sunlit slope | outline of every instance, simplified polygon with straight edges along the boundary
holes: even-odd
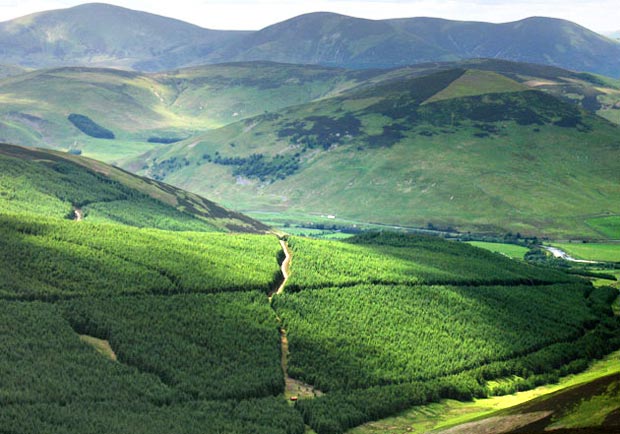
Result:
[[[153,75],[111,69],[67,68],[36,71],[6,78],[0,81],[0,137],[3,141],[23,145],[79,150],[91,156],[108,161],[141,153],[160,145],[181,140],[240,119],[289,106],[308,102],[344,88],[351,87],[366,77],[377,73],[358,73],[335,69],[264,63],[244,63],[201,67]],[[92,122],[110,133],[103,137],[95,131],[78,127],[68,118],[72,115],[86,116]]]
[[[245,216],[227,210],[197,195],[185,192],[171,186],[142,178],[97,161],[52,151],[19,147],[10,145],[0,145],[0,200],[2,212],[15,215],[26,214],[31,216],[79,219],[96,222],[114,222],[132,226],[175,230],[264,232],[265,226]]]
[[[241,121],[196,138],[145,154],[126,167],[196,192],[210,191],[215,199],[238,210],[278,211],[335,216],[345,219],[410,226],[452,227],[461,230],[504,232],[509,231],[540,235],[603,237],[584,222],[591,218],[620,213],[620,143],[616,126],[575,106],[502,75],[473,69],[449,69],[418,77],[399,77],[343,93],[338,96]]]

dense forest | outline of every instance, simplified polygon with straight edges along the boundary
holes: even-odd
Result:
[[[384,233],[370,233],[360,235],[342,242],[306,239],[293,237],[289,242],[296,258],[288,289],[293,292],[303,289],[364,284],[437,284],[460,285],[529,285],[559,282],[576,282],[575,278],[570,277],[563,273],[522,263],[461,243],[448,242],[438,237],[420,236],[415,237]]]
[[[559,376],[585,369],[590,361],[620,347],[620,323],[610,308],[618,290],[595,287],[577,276],[516,261],[468,245],[426,236],[365,233],[340,243],[291,237],[287,240],[292,254],[291,276],[283,294],[267,297],[283,279],[280,265],[285,255],[276,236],[163,230],[128,226],[107,221],[73,221],[13,212],[0,215],[0,326],[4,339],[0,342],[1,426],[10,433],[192,433],[303,434],[305,422],[319,434],[342,433],[349,428],[417,405],[449,398],[464,400],[526,389],[558,380]],[[326,394],[290,405],[284,400],[285,381],[281,358],[281,327],[288,335],[287,375],[315,386]],[[505,377],[513,380],[487,383]]]
[[[140,294],[149,293],[162,294],[256,290],[269,292],[281,278],[277,257],[281,249],[276,237],[195,232],[173,232],[106,224],[93,224],[50,219],[42,221],[33,217],[0,215],[0,241],[4,247],[0,251],[0,295],[20,299],[53,299],[79,295],[110,294]]]

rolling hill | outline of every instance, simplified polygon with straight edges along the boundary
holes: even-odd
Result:
[[[257,31],[239,32],[209,30],[176,20],[105,4],[93,3],[62,10],[42,12],[0,24],[0,63],[15,64],[31,67],[75,66],[81,65],[131,68],[144,71],[157,71],[209,63],[257,60],[357,68],[387,68],[433,61],[452,61],[474,58],[493,58],[553,65],[573,70],[593,72],[618,77],[620,68],[620,43],[567,21],[540,17],[534,17],[511,23],[498,24],[453,21],[431,18],[412,18],[389,20],[367,20],[330,13],[315,13],[299,16]]]
[[[377,222],[401,226],[426,226],[488,232],[518,232],[530,235],[604,237],[589,226],[593,219],[618,214],[620,145],[616,126],[573,105],[496,72],[458,68],[428,74],[400,77],[362,86],[332,97],[243,120],[169,147],[157,149],[127,163],[125,167],[196,192],[207,191],[219,201],[239,210],[285,212],[292,220],[305,221],[313,216],[336,216],[342,220],[323,220],[324,224],[360,222]]]
[[[138,177],[122,170],[90,159],[52,151],[0,144],[0,201],[2,212],[12,215],[27,215],[31,218],[77,219],[91,222],[116,223],[131,226],[187,231],[220,231],[264,232],[269,229],[260,223],[245,216],[227,210],[201,197],[162,183]]]
[[[487,59],[458,62],[425,64],[389,70],[348,70],[315,66],[305,66],[264,62],[247,62],[204,66],[153,74],[94,68],[61,68],[17,73],[14,69],[11,75],[0,80],[0,141],[27,146],[47,147],[84,154],[108,162],[130,157],[250,117],[336,95],[352,89],[375,85],[381,82],[414,77],[453,68],[471,68],[495,72],[530,87],[546,91],[620,124],[620,83],[612,79],[545,66]],[[82,119],[82,123],[74,124],[70,119]]]
[[[215,48],[241,37],[244,32],[216,31],[204,29],[184,22],[147,13],[101,3],[90,3],[66,9],[47,11],[0,23],[1,62],[31,67],[74,66],[80,65],[135,68],[144,70],[167,69],[189,63],[195,59],[204,57]]]
[[[534,17],[511,23],[497,24],[452,21],[432,18],[415,18],[373,21],[329,13],[315,13],[300,16],[284,22],[275,24],[240,40],[225,50],[230,60],[269,60],[298,63],[309,63],[356,68],[392,67],[434,61],[452,61],[471,58],[493,58],[558,66],[573,70],[595,72],[618,77],[620,45],[598,34],[568,21],[539,17]]]
[[[109,69],[87,68],[64,68],[33,71],[0,80],[0,139],[8,143],[70,150],[80,150],[92,157],[107,161],[138,154],[159,145],[187,138],[209,129],[219,127],[239,119],[310,101],[358,84],[362,80],[380,72],[357,72],[330,68],[275,64],[258,62],[215,65],[154,74],[147,74]],[[75,114],[87,117],[95,124],[112,133],[114,140],[109,136],[100,137],[89,130],[79,130],[68,118]]]

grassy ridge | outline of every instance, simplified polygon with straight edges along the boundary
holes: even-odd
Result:
[[[236,230],[249,232],[264,231],[266,227],[242,215],[228,211],[201,197],[183,192],[170,186],[141,178],[96,161],[51,151],[30,149],[0,144],[0,203],[5,213],[25,213],[62,218],[74,218],[74,208],[80,208],[85,219],[102,222],[117,222],[132,226],[157,228],[172,230],[218,231]]]
[[[64,68],[36,71],[0,80],[0,141],[23,145],[79,150],[92,157],[108,162],[137,155],[162,145],[155,144],[187,138],[209,129],[215,128],[240,119],[310,101],[356,84],[364,74],[334,69],[263,63],[243,63],[194,68],[157,74],[145,74],[110,69]],[[108,131],[103,135],[99,133],[91,134],[92,127],[82,131],[69,120],[76,117],[105,127]]]

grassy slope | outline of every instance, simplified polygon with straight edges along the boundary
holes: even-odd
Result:
[[[24,148],[0,144],[0,201],[4,213],[26,213],[34,215],[61,218],[73,217],[74,208],[81,208],[87,221],[119,222],[132,226],[179,230],[218,231],[238,230],[254,232],[268,230],[265,226],[244,216],[227,210],[201,197],[164,184],[144,179],[107,165],[88,159],[52,151]]]
[[[313,100],[356,83],[356,77],[365,75],[336,69],[262,63],[207,66],[152,75],[108,69],[66,68],[36,71],[0,80],[0,137],[6,142],[24,145],[44,146],[63,149],[78,149],[90,156],[106,161],[110,161],[144,152],[158,145],[146,142],[151,138],[184,139],[205,130],[221,126],[242,118]],[[92,138],[76,129],[66,118],[71,113],[83,114],[115,133],[116,140],[108,140]]]
[[[429,102],[438,92],[461,94],[463,80],[471,81],[476,72],[449,80],[450,70],[429,77],[398,79],[333,98],[280,111],[278,116],[262,116],[235,123],[202,136],[143,156],[138,164],[128,164],[137,171],[145,160],[150,169],[142,172],[161,175],[169,182],[192,191],[212,191],[216,200],[244,211],[274,211],[303,214],[332,214],[346,219],[409,226],[452,226],[462,230],[506,231],[552,236],[571,234],[587,237],[601,237],[584,221],[604,213],[618,214],[618,163],[620,159],[616,127],[600,118],[588,115],[536,91],[513,92],[520,86],[512,81],[509,93],[481,95]],[[204,161],[205,156],[213,157],[216,152],[225,157],[244,156],[259,153],[269,156],[281,155],[298,159],[300,169],[283,181],[265,182],[242,176],[231,176],[231,167]],[[180,170],[160,171],[161,163],[173,157],[185,158],[194,163]],[[478,93],[485,93],[506,79],[496,76],[496,80],[479,87]],[[581,119],[575,126],[556,124],[563,117]],[[485,71],[476,82],[484,84],[489,75]]]
[[[512,244],[507,244],[488,242],[472,241],[467,243],[468,244],[494,252],[499,253],[512,258],[517,259],[524,259],[524,255],[530,250],[525,247]]]
[[[615,80],[570,72],[556,68],[494,60],[478,60],[451,64],[422,65],[384,71],[349,71],[338,69],[258,62],[226,64],[197,67],[149,75],[116,70],[85,68],[62,68],[30,72],[11,67],[1,68],[0,76],[8,75],[0,80],[0,139],[9,143],[81,150],[87,155],[106,161],[111,161],[145,152],[158,146],[147,142],[148,138],[182,139],[248,117],[336,94],[355,86],[367,86],[385,81],[408,78],[459,66],[487,71],[468,75],[434,98],[523,89],[510,80],[545,91],[579,104],[614,121],[618,110],[613,107],[620,99],[620,87]],[[116,140],[95,139],[80,132],[66,118],[71,113],[84,114],[115,133]],[[491,72],[501,73],[501,78]]]

